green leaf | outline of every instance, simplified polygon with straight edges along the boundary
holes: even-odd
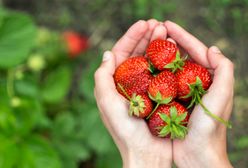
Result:
[[[34,99],[22,98],[21,100],[22,102],[20,106],[12,110],[15,115],[16,119],[16,123],[15,123],[18,134],[24,135],[28,135],[36,126],[42,124],[43,121],[45,117],[43,111],[41,103],[38,100]]]
[[[88,146],[93,149],[96,153],[101,154],[105,154],[112,151],[116,148],[114,143],[108,132],[104,126],[101,119],[99,115],[99,112],[96,106],[96,104],[92,104],[88,103],[89,104],[82,104],[80,108],[80,112],[81,116],[79,117],[78,118],[78,123],[80,123],[80,131],[78,131],[78,134],[84,135],[84,139]],[[101,140],[101,143],[99,143],[99,140]]]
[[[171,120],[174,121],[176,120],[177,116],[177,110],[175,106],[171,106],[173,107],[170,107],[170,112]]]
[[[95,102],[94,89],[94,74],[100,64],[101,58],[100,56],[99,56],[94,59],[93,60],[90,64],[87,64],[87,66],[82,73],[82,74],[80,82],[80,94],[81,92],[84,96],[85,97],[92,102]]]
[[[17,81],[16,80],[15,85],[16,92],[22,95],[35,98],[37,97],[39,92],[38,93],[38,88],[37,84],[32,81],[30,81],[26,79],[24,80]]]
[[[12,12],[7,12],[1,17],[0,32],[0,67],[3,68],[7,68],[12,67],[22,62],[27,58],[30,51],[33,46],[35,37],[36,35],[36,29],[34,24],[32,20],[29,16],[22,13]]]
[[[239,149],[248,148],[248,136],[244,136],[240,137],[235,143],[235,146]]]
[[[6,87],[7,89],[7,87],[5,82],[1,82],[0,85],[0,94],[1,92],[0,101],[0,132],[11,133],[12,133],[15,126],[16,120],[16,119],[11,109],[10,104],[10,99],[7,93]]]
[[[56,152],[48,142],[44,139],[42,137],[33,135],[27,139],[26,140],[25,144],[22,144],[22,148],[21,146],[19,165],[17,165],[21,168],[45,168],[43,167],[50,168],[61,168],[61,162]]]
[[[171,120],[166,114],[162,113],[158,113],[161,119],[167,123],[169,126],[171,122]]]
[[[172,63],[174,62],[170,63],[164,66],[164,68],[171,69],[175,67],[174,63]]]
[[[100,155],[98,155],[98,157],[96,161],[96,168],[119,168],[123,166],[122,163],[122,162],[119,151],[116,148],[115,151]]]
[[[177,117],[175,120],[176,124],[178,124],[182,122],[187,116],[187,112],[186,112],[182,114],[181,114],[178,116]]]
[[[19,151],[18,146],[17,148],[16,144],[13,139],[11,139],[8,137],[4,137],[4,136],[0,134],[0,166],[2,168],[12,168],[17,166],[18,164],[18,156],[20,152]]]
[[[173,97],[170,97],[166,98],[160,101],[160,104],[167,104],[171,102],[172,98]]]
[[[46,102],[51,103],[57,103],[59,102],[65,97],[69,90],[71,79],[71,73],[70,69],[64,66],[61,66],[47,75],[46,77],[41,91],[43,100]]]
[[[64,168],[65,167],[77,167],[77,163],[83,160],[85,160],[89,159],[91,153],[88,147],[86,147],[86,142],[84,141],[84,137],[81,136],[81,130],[80,123],[82,121],[77,119],[81,116],[75,115],[74,116],[72,112],[62,112],[61,114],[56,117],[54,125],[52,131],[53,143],[59,153],[61,158],[62,158]]]
[[[161,91],[158,91],[155,97],[155,100],[160,101],[162,100],[162,96],[160,92]]]
[[[162,129],[159,133],[160,138],[161,137],[164,137],[168,135],[170,132],[170,127],[171,126],[167,125],[166,126],[162,128]]]

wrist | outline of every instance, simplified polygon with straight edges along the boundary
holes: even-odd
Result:
[[[167,156],[165,154],[167,153],[159,154],[154,152],[150,152],[146,150],[129,150],[127,153],[123,154],[122,155],[123,164],[123,168],[152,168],[150,167],[157,168],[171,168],[172,164],[172,159],[171,154]]]

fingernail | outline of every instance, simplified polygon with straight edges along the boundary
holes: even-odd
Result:
[[[221,52],[218,47],[214,46],[211,47],[212,52],[217,53],[215,54],[220,54]]]
[[[105,62],[103,61],[108,61],[111,57],[112,53],[109,51],[105,51],[103,55],[103,57],[102,61]]]

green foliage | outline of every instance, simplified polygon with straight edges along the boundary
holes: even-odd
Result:
[[[47,75],[43,82],[43,85],[41,89],[41,94],[44,101],[50,103],[54,103],[59,102],[65,97],[68,92],[68,91],[70,84],[71,78],[71,74],[70,69],[64,66],[63,66],[56,69]]]
[[[99,56],[94,59],[89,59],[90,54],[84,53],[80,57],[72,59],[67,54],[67,50],[61,34],[50,30],[46,28],[39,28],[36,35],[35,25],[28,15],[21,13],[0,10],[0,63],[1,69],[0,92],[1,93],[0,104],[0,167],[9,168],[38,168],[42,167],[53,168],[77,168],[80,162],[88,160],[97,155],[96,166],[102,167],[104,166],[108,167],[120,165],[120,156],[111,138],[103,125],[98,113],[93,93],[94,83],[93,75],[100,62]],[[115,162],[103,160],[105,156],[114,156]],[[87,62],[83,68],[80,68],[83,62]],[[79,75],[75,76],[78,72],[80,70]]]
[[[1,12],[0,13],[0,51],[1,55],[0,60],[0,66],[1,68],[5,68],[12,67],[22,62],[26,59],[31,48],[33,44],[35,35],[35,27],[30,17],[30,16],[14,12],[4,11],[0,7]]]

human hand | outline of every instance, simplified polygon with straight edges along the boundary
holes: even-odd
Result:
[[[155,20],[153,19],[146,21],[140,21],[131,26],[124,36],[116,43],[112,50],[112,52],[108,51],[104,53],[102,64],[95,73],[95,95],[98,107],[99,108],[101,117],[106,127],[109,131],[121,154],[123,162],[123,167],[132,167],[139,168],[154,167],[152,168],[161,167],[165,168],[167,167],[171,167],[172,157],[172,142],[168,139],[163,139],[155,137],[150,133],[145,121],[137,118],[128,116],[128,101],[117,92],[113,77],[116,67],[128,58],[128,57],[138,55],[143,55],[148,44],[152,40],[158,38],[165,39],[167,34],[165,27]]]
[[[225,167],[232,167],[228,159],[226,148],[226,126],[206,115],[200,105],[196,105],[192,113],[188,125],[188,134],[184,140],[173,140],[173,159],[176,165],[181,168],[186,167],[199,167],[203,168],[218,167],[218,168]],[[169,21],[164,22],[168,35],[181,47],[190,55],[193,60],[212,71],[214,76],[212,84],[208,90],[207,94],[204,95],[202,99],[203,103],[210,111],[228,121],[232,110],[233,100],[233,87],[234,83],[233,68],[232,62],[223,55],[218,48],[214,47],[207,48],[204,44],[180,27],[174,23]]]

